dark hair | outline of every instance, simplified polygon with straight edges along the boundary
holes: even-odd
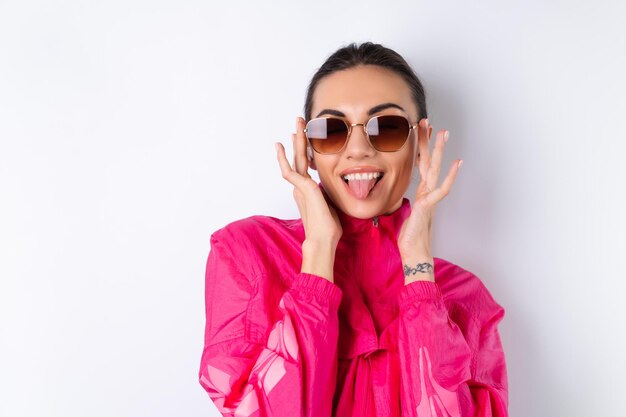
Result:
[[[324,77],[334,72],[347,69],[361,65],[376,65],[393,71],[402,77],[410,88],[412,97],[418,111],[418,120],[427,117],[426,101],[425,92],[422,84],[413,70],[403,57],[392,49],[370,42],[364,42],[359,45],[352,43],[339,49],[332,54],[327,59],[314,75],[307,89],[304,111],[305,119],[308,123],[311,118],[313,95],[319,81]]]

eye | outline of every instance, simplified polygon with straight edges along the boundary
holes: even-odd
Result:
[[[390,130],[394,130],[399,128],[400,127],[396,124],[392,122],[385,122],[381,124],[379,124],[379,129]]]

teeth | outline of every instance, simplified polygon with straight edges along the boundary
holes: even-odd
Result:
[[[371,172],[367,173],[353,173],[342,176],[343,179],[348,181],[355,180],[369,180],[380,177],[383,174],[380,172]]]

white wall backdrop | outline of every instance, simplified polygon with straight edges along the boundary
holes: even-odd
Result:
[[[0,416],[218,416],[197,378],[204,331],[204,270],[211,232],[233,220],[258,213],[293,219],[298,215],[289,184],[281,178],[273,146],[277,139],[289,146],[296,116],[301,115],[307,81],[330,53],[349,42],[372,40],[396,49],[413,65],[427,87],[430,122],[451,132],[444,167],[457,157],[465,159],[452,193],[440,204],[435,222],[435,253],[477,274],[507,311],[500,328],[508,363],[511,416],[624,416],[626,335],[624,256],[626,68],[626,7],[617,1],[426,1],[263,2],[153,1],[63,2],[0,0]]]

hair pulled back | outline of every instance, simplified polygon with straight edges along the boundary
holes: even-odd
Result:
[[[418,110],[418,121],[427,116],[425,91],[421,82],[413,70],[403,57],[395,51],[380,44],[365,42],[359,45],[352,43],[339,49],[329,56],[312,78],[307,89],[304,111],[305,119],[307,123],[312,117],[311,113],[313,97],[316,87],[321,79],[335,72],[362,65],[376,65],[390,70],[401,76],[409,86],[412,98]]]

